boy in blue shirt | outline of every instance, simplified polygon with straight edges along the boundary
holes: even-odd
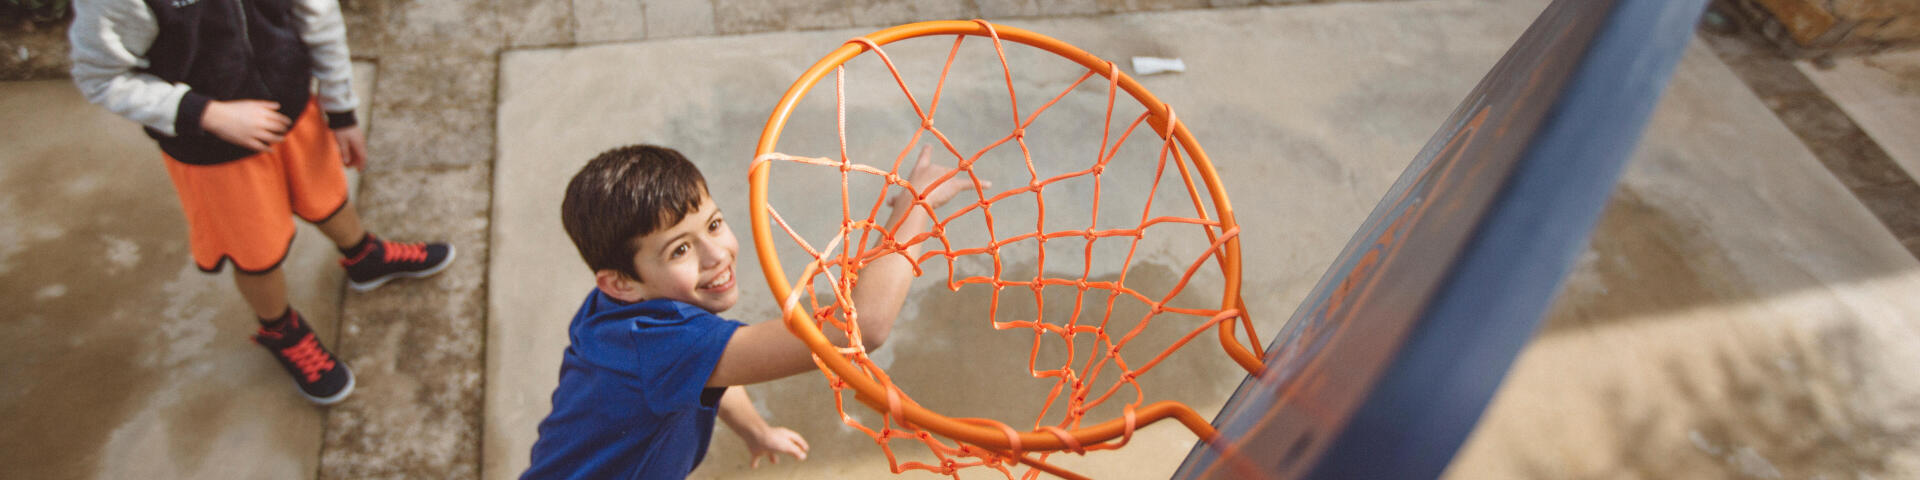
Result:
[[[597,281],[572,321],[551,413],[542,421],[525,478],[685,478],[704,458],[716,415],[744,439],[756,467],[760,457],[785,453],[804,460],[808,445],[792,430],[768,427],[739,386],[772,380],[816,369],[809,350],[777,320],[748,325],[716,316],[739,301],[734,265],[739,244],[710,197],[699,169],[674,150],[648,144],[611,149],[592,160],[570,180],[560,211],[565,228]],[[865,347],[875,349],[885,340],[913,279],[910,262],[898,254],[871,261],[859,274],[864,278],[852,294]],[[930,220],[924,210],[910,208],[912,198],[902,194],[892,199],[889,223],[902,222],[896,238],[909,238],[925,231]],[[924,186],[951,169],[931,164],[925,149],[908,181]],[[926,193],[925,201],[936,208],[973,184],[951,180]],[[917,257],[917,245],[905,253]]]

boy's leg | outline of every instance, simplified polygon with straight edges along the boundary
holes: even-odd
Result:
[[[236,270],[233,275],[236,286],[261,325],[253,338],[254,342],[268,349],[288,373],[294,377],[302,395],[316,404],[327,405],[341,401],[351,394],[355,381],[350,369],[322,345],[302,316],[288,306],[285,278],[280,267],[266,272],[250,273]]]
[[[340,249],[344,251],[349,250],[358,245],[367,236],[367,232],[363,228],[355,210],[355,207],[350,200],[332,217],[315,225]]]
[[[239,291],[257,318],[263,323],[278,318],[288,310],[287,291],[284,275],[281,269],[276,268],[268,272],[253,274],[236,270],[233,275],[234,281]]]

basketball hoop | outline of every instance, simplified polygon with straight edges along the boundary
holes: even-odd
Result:
[[[1044,461],[1050,453],[1107,450],[1125,445],[1140,426],[1171,417],[1206,442],[1216,437],[1209,422],[1187,405],[1171,401],[1146,402],[1137,378],[1206,330],[1217,330],[1221,347],[1242,368],[1257,374],[1264,355],[1240,296],[1240,231],[1224,189],[1204,151],[1172,111],[1114,65],[1071,45],[1021,29],[976,20],[924,22],[893,27],[850,40],[805,71],[780,100],[762,133],[750,171],[750,209],[754,243],[766,278],[788,329],[806,343],[834,390],[843,421],[873,437],[886,453],[894,473],[920,469],[948,476],[965,467],[986,467],[1013,476],[1007,467],[1021,462],[1034,468],[1025,474],[1029,479],[1042,471],[1072,479],[1079,475]],[[1151,309],[1131,331],[1109,333],[1104,319],[1097,325],[1079,323],[1078,315],[1061,325],[1037,321],[994,321],[995,329],[1033,329],[1037,355],[1040,335],[1057,335],[1071,344],[1074,335],[1097,335],[1097,345],[1077,370],[1071,352],[1064,368],[1031,373],[1058,378],[1040,416],[1064,393],[1067,406],[1061,422],[1022,431],[990,419],[948,417],[921,407],[894,383],[861,346],[851,292],[861,265],[923,243],[928,251],[910,260],[917,277],[923,261],[945,258],[949,290],[979,283],[997,289],[1059,287],[1106,292],[1110,312],[1115,298],[1133,298]],[[1003,40],[1031,46],[1071,61],[1087,69],[1071,85],[1023,119],[1016,99],[1008,135],[976,151],[965,152],[934,124],[934,114],[960,46],[969,36],[989,39],[997,55],[1011,101],[1015,90]],[[999,263],[1002,247],[1016,242],[1085,239],[1087,268],[1094,264],[1093,241],[1103,238],[1132,239],[1125,262],[1130,263],[1148,229],[1164,225],[1192,225],[1206,232],[1206,247],[1190,261],[1172,292],[1154,298],[1117,281],[1091,281],[1085,273],[1078,278],[1001,279],[998,267],[991,277],[954,278],[955,258],[984,255]],[[984,216],[990,226],[995,202],[1016,197],[1033,199],[1044,216],[1043,189],[1070,178],[1091,177],[1095,185],[1091,208],[1098,219],[1100,179],[1128,137],[1144,123],[1160,138],[1157,166],[1117,165],[1110,168],[1156,168],[1138,224],[1130,228],[1035,231],[1000,238],[990,227],[985,245],[959,245],[949,236],[948,225],[965,215]],[[1087,169],[1044,178],[1034,174],[1025,185],[994,192],[975,191],[971,202],[955,199],[956,212],[941,217],[923,200],[925,192],[946,181],[980,182],[974,165],[990,151],[1015,144],[1034,173],[1025,130],[1044,112],[1095,74],[1107,79],[1106,110],[1100,149]],[[870,51],[880,59],[907,98],[920,123],[890,168],[856,162],[847,154],[844,63]],[[809,242],[768,203],[769,171],[775,162],[838,171],[843,217],[834,236]],[[795,156],[775,152],[780,136],[800,99],[829,73],[834,73],[840,150],[837,158]],[[955,37],[930,103],[922,106],[882,46],[910,38],[947,35]],[[1202,320],[1178,324],[1187,333],[1148,361],[1133,366],[1122,354],[1123,347],[1161,314]],[[927,185],[912,185],[903,175],[899,166],[925,133],[959,164],[947,175]],[[930,231],[908,238],[894,238],[895,226],[876,221],[889,189],[902,188],[933,219]],[[1181,308],[1167,304],[1206,265],[1217,266],[1222,282],[1219,308]],[[1192,203],[1192,216],[1152,216],[1152,196],[1172,166],[1179,178]],[[777,255],[774,237],[777,226],[810,258],[792,285]],[[1129,385],[1138,393],[1119,417],[1096,422],[1081,416]],[[889,442],[898,440],[920,441],[932,451],[939,464],[896,461]],[[878,429],[863,425],[845,412],[842,392],[849,390],[885,419]],[[1122,90],[1146,109],[1114,136],[1114,102]],[[864,176],[884,182],[870,209],[861,209],[869,199],[850,198],[849,180]],[[1104,389],[1094,386],[1103,369],[1119,369],[1118,379]],[[822,331],[832,327],[846,334],[848,345],[834,345]],[[1249,331],[1245,346],[1235,336],[1236,321]]]

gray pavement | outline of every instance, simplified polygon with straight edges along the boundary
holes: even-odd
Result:
[[[563,180],[600,149],[643,140],[678,147],[702,165],[717,199],[746,241],[745,166],[767,111],[799,70],[846,39],[888,24],[937,17],[984,17],[1065,39],[1113,61],[1137,55],[1184,57],[1191,71],[1141,80],[1180,113],[1218,164],[1247,230],[1247,296],[1263,333],[1274,332],[1413,154],[1546,2],[1537,0],[1433,1],[1239,7],[1236,1],[864,2],[507,0],[499,3],[356,1],[346,7],[375,161],[358,193],[370,226],[395,238],[448,238],[461,246],[461,264],[433,279],[344,296],[324,238],[304,229],[289,268],[297,302],[363,377],[355,399],[325,411],[304,405],[267,358],[246,342],[246,311],[224,277],[200,275],[185,260],[185,237],[170,187],[156,161],[151,144],[129,123],[84,103],[65,80],[0,83],[0,296],[12,306],[0,324],[0,406],[0,460],[23,478],[514,478],[525,465],[535,423],[546,413],[567,319],[591,283],[554,217]],[[1797,137],[1796,118],[1779,118],[1706,48],[1690,49],[1592,243],[1546,323],[1448,473],[1449,478],[1920,477],[1920,385],[1901,374],[1920,361],[1920,265],[1872,212]],[[986,300],[974,290],[951,294],[922,279],[891,342],[877,353],[917,400],[1021,424],[1032,397],[1011,357],[1026,354],[976,321]],[[822,378],[806,374],[750,389],[764,415],[809,437],[815,458],[748,471],[738,439],[721,432],[697,477],[888,478],[884,462],[866,436],[840,426]],[[1909,173],[1916,162],[1903,106],[1916,101],[1911,57],[1890,54],[1806,73]],[[1164,478],[1194,441],[1182,428],[1158,425],[1141,431],[1131,449],[1062,462],[1103,478]],[[1239,379],[1210,341],[1175,355],[1154,388],[1211,415]],[[949,88],[943,131],[1002,131],[992,102],[967,102],[1001,87],[978,74]],[[857,120],[902,113],[890,81],[855,67],[850,111]],[[728,316],[760,322],[775,316],[750,251],[742,251],[743,303]],[[782,150],[818,156],[831,151],[816,90],[808,123],[789,128]],[[1042,56],[1014,56],[1024,106],[1061,81]],[[1176,240],[1128,271],[1129,282],[1166,287]],[[1088,121],[1100,89],[1083,87],[1045,118]],[[1083,152],[1095,141],[1064,133],[1046,151]],[[800,222],[821,218],[792,200],[780,212]],[[895,59],[942,53],[901,45]],[[982,372],[944,368],[971,357]]]

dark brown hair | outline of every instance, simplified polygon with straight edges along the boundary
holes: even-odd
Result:
[[[613,270],[640,281],[633,263],[641,237],[677,223],[700,206],[702,198],[707,193],[704,179],[697,167],[674,149],[650,145],[630,145],[603,152],[586,164],[569,182],[561,207],[561,218],[565,229],[588,267],[594,271]]]

